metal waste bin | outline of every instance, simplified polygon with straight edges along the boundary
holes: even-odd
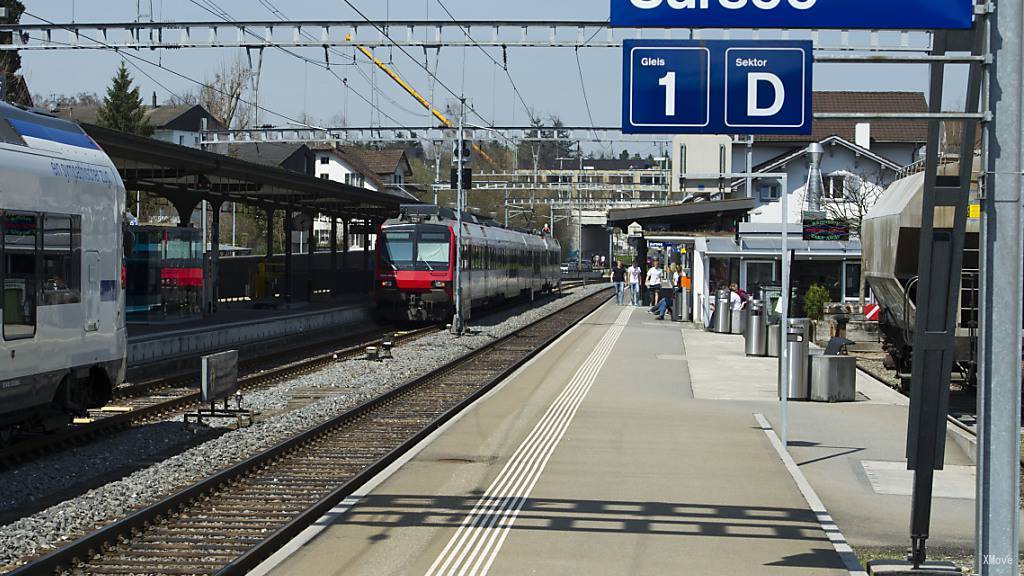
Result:
[[[731,310],[730,334],[743,334],[746,323],[745,319],[746,317],[746,310]]]
[[[769,357],[779,358],[780,354],[781,343],[782,339],[781,334],[781,326],[778,322],[767,325],[766,354]]]
[[[723,290],[719,290],[716,295],[716,303],[715,307],[713,328],[714,332],[722,334],[730,333],[731,323],[730,296],[730,291],[727,289]]]
[[[782,382],[782,359],[780,359],[779,381],[778,392],[780,399],[783,393],[787,394],[787,398],[795,400],[806,400],[810,398],[809,381],[809,340],[810,320],[805,318],[792,318],[787,321],[784,337],[784,341],[780,344],[787,346],[788,381]]]
[[[688,289],[682,287],[675,295],[674,310],[678,315],[678,320],[685,322],[690,320],[689,299]],[[674,315],[673,320],[677,319]]]
[[[816,355],[811,358],[811,372],[810,399],[814,401],[827,402],[853,402],[856,398],[856,356]]]
[[[767,338],[768,328],[766,322],[764,306],[762,302],[753,299],[749,304],[749,308],[746,325],[746,341],[745,352],[747,356],[765,356],[767,353]]]

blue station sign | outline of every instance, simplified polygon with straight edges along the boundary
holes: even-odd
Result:
[[[808,41],[744,41],[626,40],[623,49],[623,94],[622,129],[624,133],[789,134],[810,134],[812,126],[812,43]]]
[[[611,0],[611,23],[612,27],[697,28],[826,28],[851,29],[966,29],[972,26],[973,0],[708,0]]]

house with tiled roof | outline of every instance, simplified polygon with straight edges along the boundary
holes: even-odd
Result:
[[[375,150],[357,147],[341,147],[340,150],[346,155],[359,161],[379,177],[388,187],[403,188],[414,173],[405,150],[401,149],[393,149]]]
[[[753,172],[786,172],[792,217],[790,221],[797,222],[807,180],[808,148],[813,142],[822,145],[825,152],[821,167],[826,193],[831,201],[840,198],[856,179],[857,183],[870,182],[883,187],[891,183],[899,169],[916,161],[921,155],[927,140],[927,122],[912,120],[851,120],[814,120],[811,135],[767,135],[754,137],[750,146]],[[814,112],[871,113],[927,113],[927,103],[923,94],[916,92],[814,92]],[[770,180],[756,181],[750,194],[745,190],[746,182],[738,179],[733,185],[734,197],[752,196],[759,205],[751,212],[750,221],[776,221],[782,216],[776,204],[782,194],[781,183]],[[733,146],[733,169],[738,172],[745,171],[747,146]]]
[[[152,138],[192,148],[200,148],[201,134],[204,120],[209,130],[224,130],[223,125],[201,105],[151,105],[145,108],[146,120],[154,129]],[[99,106],[77,106],[72,108],[64,108],[53,111],[58,115],[83,124],[96,124]]]
[[[820,142],[831,136],[838,136],[846,141],[855,143],[903,167],[916,161],[927,140],[927,122],[918,120],[865,120],[861,121],[853,120],[813,120],[811,135],[766,135],[754,137],[753,150],[753,164],[757,166],[777,157],[783,156],[812,142]],[[816,113],[923,113],[929,111],[924,94],[919,92],[887,92],[823,91],[813,93],[813,108]],[[745,149],[737,146],[734,150],[733,167],[744,166]]]

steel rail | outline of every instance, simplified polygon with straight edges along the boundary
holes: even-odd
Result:
[[[71,446],[75,446],[173,414],[201,404],[201,392],[190,387],[181,385],[182,376],[171,376],[172,383],[157,382],[137,385],[136,390],[142,392],[141,396],[124,396],[132,391],[115,392],[115,398],[144,403],[128,411],[116,413],[98,419],[90,423],[71,427],[57,433],[32,437],[18,442],[0,450],[0,469],[9,468],[19,463],[28,461],[40,454],[49,454]],[[279,381],[307,373],[334,362],[338,358],[351,358],[363,352],[365,347],[381,341],[379,336],[357,344],[315,355],[269,368],[255,369],[238,379],[241,390],[256,390]],[[157,400],[151,404],[146,403],[145,395],[168,391],[180,390],[190,388],[176,397]],[[397,342],[419,337],[439,328],[431,327],[397,336]],[[313,349],[325,348],[326,342],[322,341],[309,347]],[[287,356],[298,354],[301,350],[293,349]]]
[[[428,373],[314,427],[109,525],[83,537],[45,556],[13,570],[10,576],[21,576],[75,569],[152,527],[159,526],[160,522],[214,497],[221,490],[225,490],[262,469],[318,442],[329,442],[331,434],[338,434],[372,416],[374,412],[395,406],[405,398],[412,398],[417,391],[429,392],[429,384],[508,344],[529,336],[531,330],[550,327],[551,331],[539,335],[538,341],[511,346],[509,351],[519,354],[515,360],[498,368],[497,373],[474,385],[475,390],[433,418],[415,434],[404,439],[396,446],[298,514],[293,516],[264,539],[222,566],[216,574],[243,574],[257,565],[415,445],[454,416],[466,408],[607,301],[607,290],[603,290],[488,344]],[[167,562],[184,562],[180,557]],[[155,573],[151,567],[144,572]]]

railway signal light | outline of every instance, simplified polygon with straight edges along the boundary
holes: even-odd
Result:
[[[460,159],[464,168],[472,165],[473,155],[473,145],[472,141],[463,139],[461,142],[461,149],[459,141],[456,141],[453,146],[452,163],[453,166],[459,166]]]
[[[472,190],[472,169],[468,167],[464,167],[462,171],[462,190]],[[453,190],[458,188],[459,181],[458,180],[458,169],[453,167],[450,172],[450,186]]]

